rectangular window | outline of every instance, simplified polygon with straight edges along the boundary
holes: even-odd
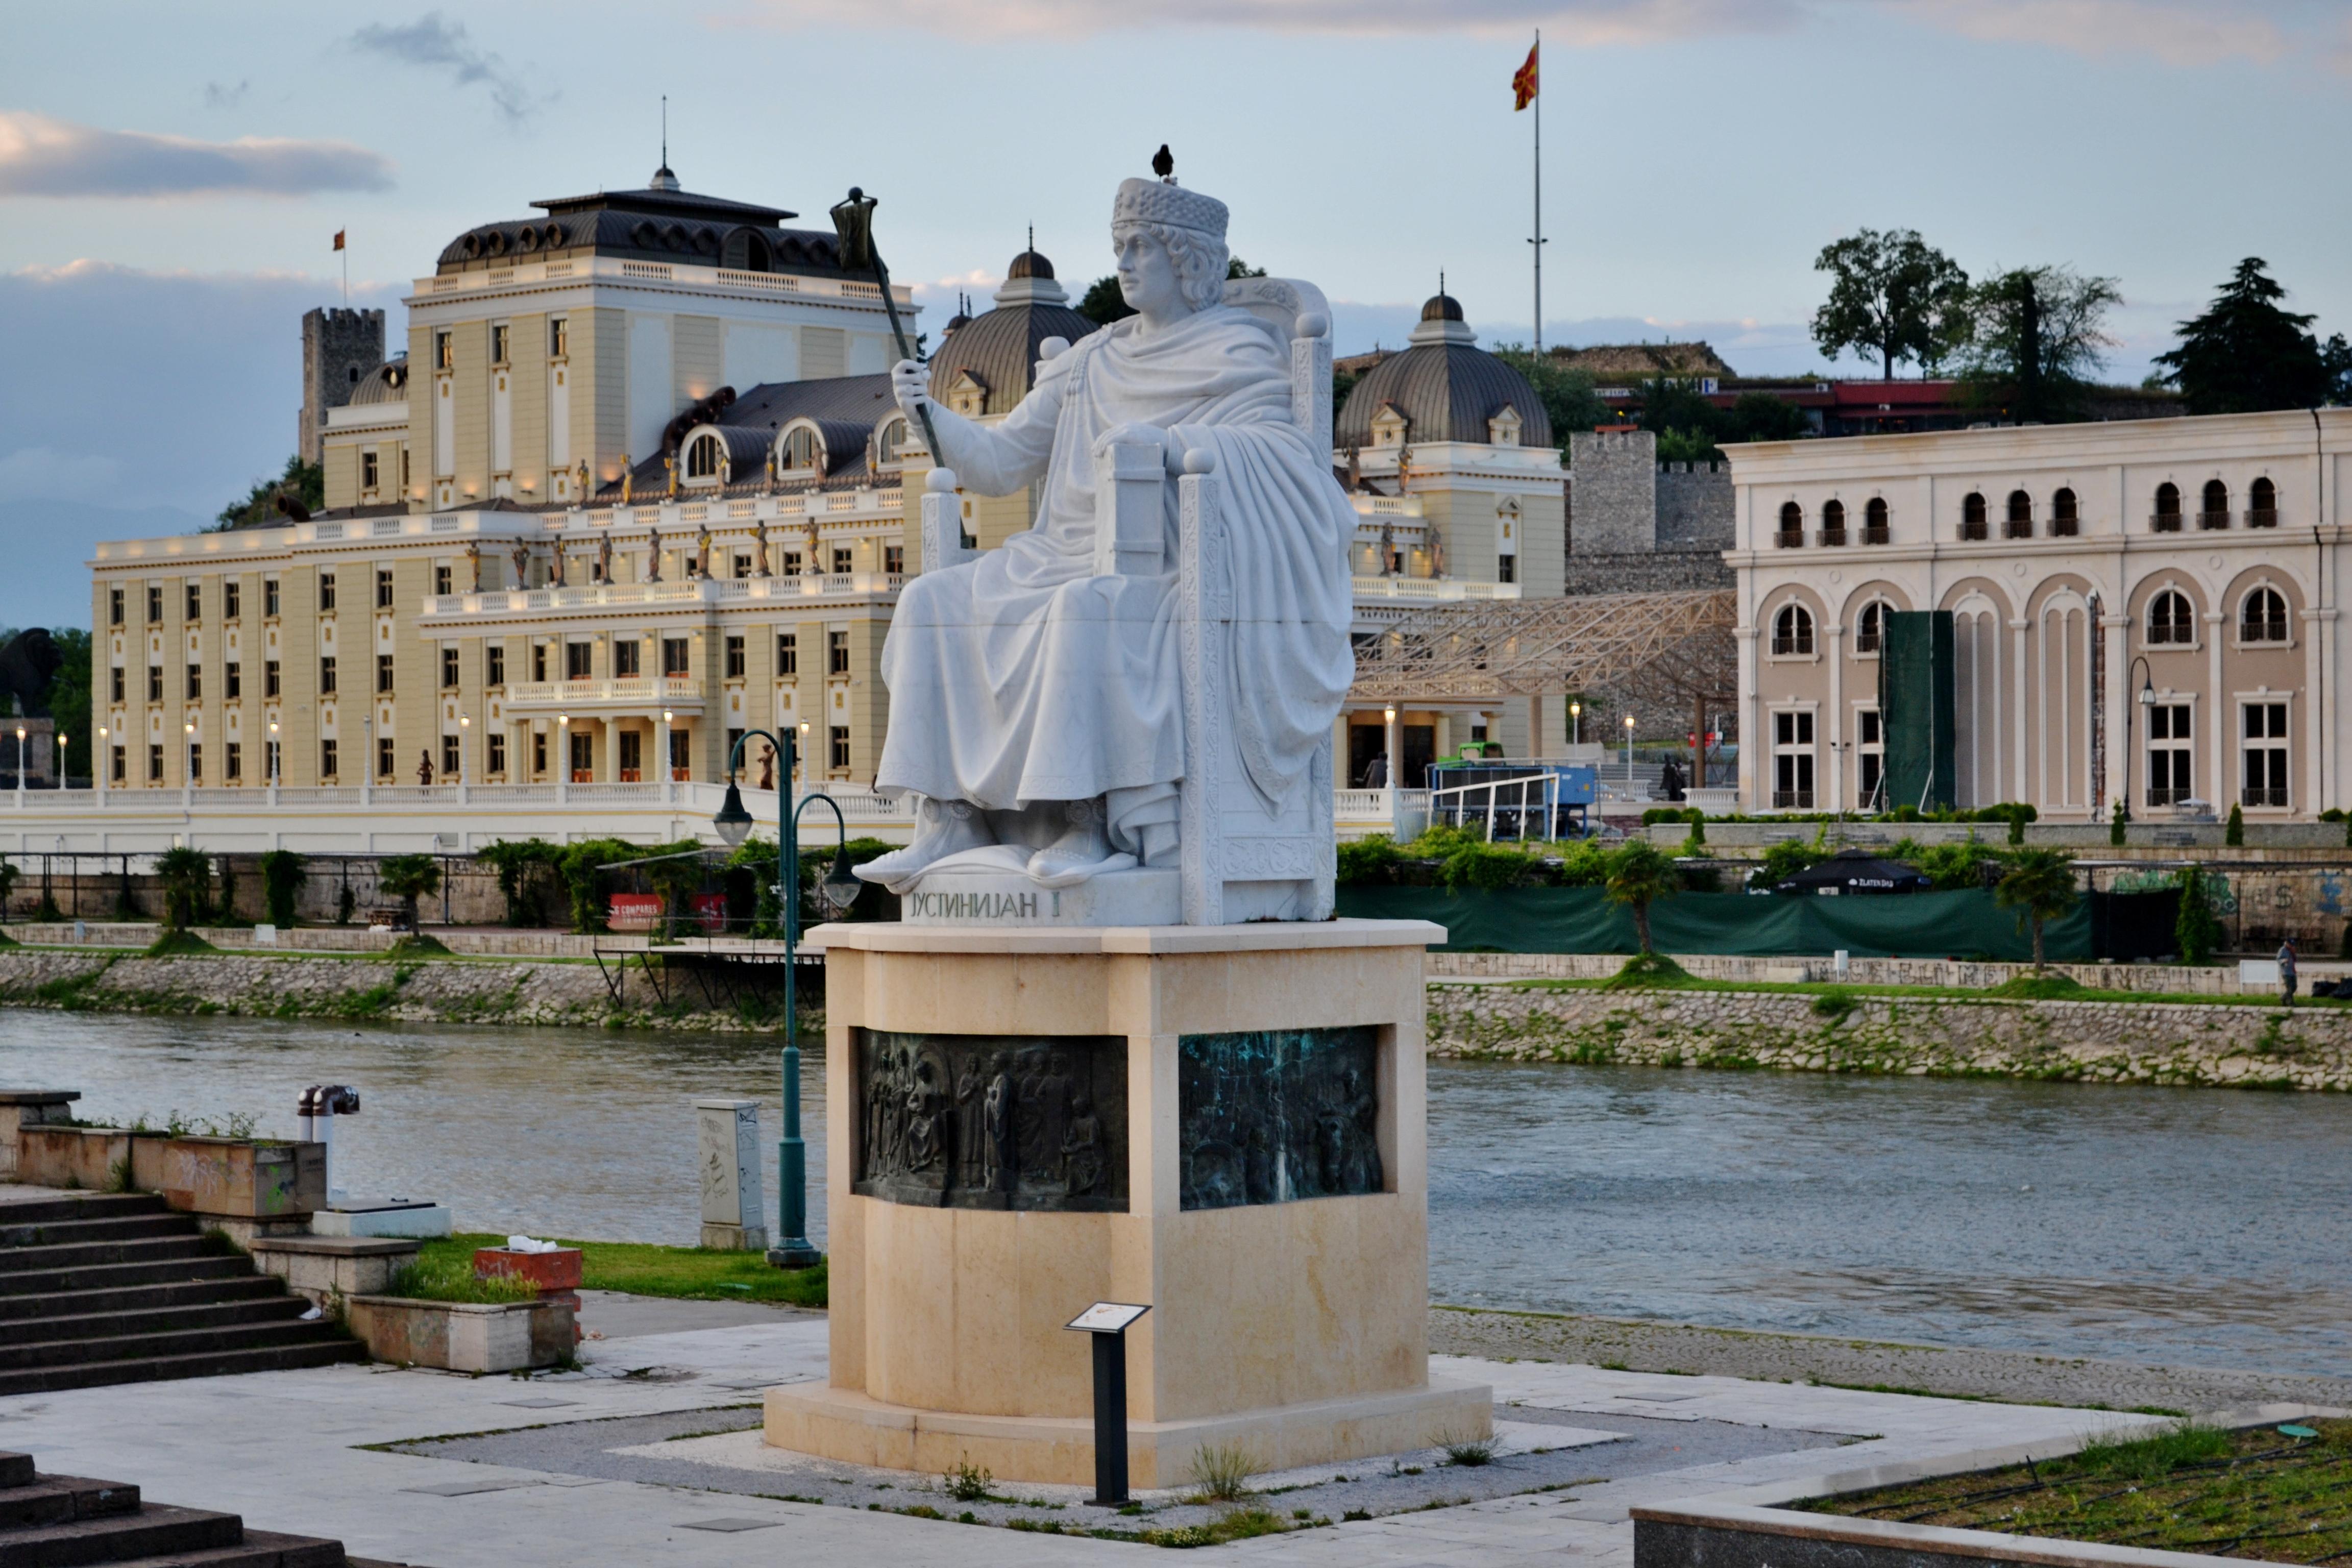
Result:
[[[548,747],[548,736],[544,731],[533,731],[532,735],[532,769],[535,775],[544,775],[549,768]]]
[[[376,773],[379,779],[389,779],[396,774],[396,742],[391,736],[378,738],[376,744]]]
[[[119,586],[109,589],[110,625],[120,626],[123,624],[125,613],[123,590]]]
[[[846,726],[832,726],[830,730],[830,767],[835,770],[845,770],[851,766],[850,731]]]
[[[506,322],[491,323],[490,331],[490,356],[493,363],[503,364],[509,361],[509,326]]]
[[[110,669],[110,700],[119,705],[126,700],[125,690],[125,670],[117,665]]]
[[[320,743],[320,772],[322,778],[331,779],[337,777],[339,773],[338,757],[338,742],[333,739],[323,739]]]
[[[633,637],[616,639],[612,646],[614,674],[616,679],[635,678],[641,673],[642,643]]]
[[[675,781],[690,780],[691,736],[687,731],[674,729],[671,733],[669,761],[671,778]]]
[[[379,654],[375,659],[375,690],[380,694],[389,694],[394,691],[394,656],[388,654]]]
[[[362,448],[361,464],[362,490],[373,492],[380,488],[380,459],[378,450],[373,447]]]
[[[447,595],[453,592],[454,586],[452,568],[446,564],[437,564],[435,568],[435,592],[436,595]]]
[[[394,574],[391,570],[379,568],[375,573],[375,605],[378,609],[388,609],[394,606]]]
[[[319,689],[323,694],[334,694],[337,690],[336,656],[322,656],[320,661],[320,676]]]
[[[548,679],[547,644],[534,643],[531,648],[532,679],[534,682],[545,682]]]
[[[689,641],[684,638],[664,638],[662,642],[662,674],[666,677],[686,677],[689,675]]]
[[[746,673],[746,652],[745,638],[740,636],[728,636],[725,640],[725,674],[728,679],[742,679]]]
[[[785,576],[797,576],[803,574],[803,558],[800,552],[788,551],[781,552],[780,574]]]
[[[1874,708],[1857,710],[1857,800],[1863,810],[1880,810],[1882,804],[1878,800],[1884,779],[1884,753],[1883,732],[1878,711]]]
[[[797,674],[797,649],[795,634],[784,633],[777,636],[776,673],[780,676],[793,676]]]
[[[127,776],[126,748],[119,743],[110,747],[110,763],[111,781],[118,785],[126,782]]]
[[[199,663],[191,662],[185,666],[184,697],[191,701],[200,700],[202,697],[202,668]]]
[[[493,642],[486,647],[486,668],[485,678],[486,685],[493,688],[501,687],[505,684],[505,661],[506,650],[502,643]]]
[[[442,739],[440,768],[444,784],[457,782],[461,767],[460,748],[460,736],[445,734]]]
[[[749,554],[738,553],[733,556],[733,576],[738,579],[747,579],[751,575],[752,559]]]
[[[264,613],[266,617],[277,617],[280,613],[279,582],[274,578],[266,578],[264,582]]]
[[[191,580],[184,584],[184,619],[191,624],[202,621],[202,596],[200,581]]]
[[[148,749],[148,782],[160,784],[163,777],[163,746],[160,743],[151,743]]]
[[[163,595],[162,586],[150,584],[147,590],[147,621],[150,625],[160,623],[163,617]]]
[[[831,555],[832,562],[831,572],[835,574],[847,574],[853,571],[853,551],[847,547],[836,546],[832,549]]]
[[[2256,702],[2242,705],[2242,803],[2245,806],[2281,808],[2289,805],[2287,726],[2289,710],[2285,702]]]
[[[884,568],[886,573],[892,575],[903,575],[905,550],[903,545],[885,545],[884,550]]]
[[[441,685],[444,689],[456,689],[460,685],[459,659],[459,650],[453,647],[445,647],[441,650]]]
[[[241,742],[227,742],[225,747],[224,763],[224,780],[234,784],[242,781]]]
[[[849,673],[849,633],[845,630],[828,631],[828,674],[843,675]]]
[[[549,324],[549,353],[551,358],[561,359],[568,354],[568,321],[562,317],[551,318]]]
[[[2187,704],[2159,703],[2148,708],[2147,745],[2147,803],[2151,807],[2174,805],[2193,797],[2192,707]]]
[[[1774,712],[1774,779],[1773,804],[1776,808],[1812,809],[1814,800],[1814,714],[1806,710]]]
[[[229,700],[237,700],[241,698],[241,664],[236,661],[226,661],[224,667],[224,698]]]
[[[200,742],[189,742],[187,749],[188,781],[191,784],[203,783],[203,749]]]
[[[282,692],[281,662],[274,659],[265,661],[265,696],[271,699],[278,698]]]
[[[583,731],[574,731],[570,734],[569,746],[570,782],[576,784],[593,783],[593,736]]]
[[[1501,584],[1513,584],[1516,580],[1516,555],[1501,555],[1497,561],[1497,582]]]
[[[628,783],[642,782],[643,758],[643,731],[631,730],[622,731],[618,737],[620,782]]]
[[[223,584],[223,616],[225,620],[237,620],[241,613],[241,584],[238,579],[232,577],[226,580]]]
[[[280,742],[274,740],[265,743],[265,757],[267,779],[271,785],[276,785],[280,778],[281,760]]]
[[[565,646],[565,679],[570,680],[586,680],[592,678],[593,644],[585,642],[567,642]]]
[[[503,777],[506,771],[506,736],[492,731],[485,736],[485,768],[488,774],[493,777]]]
[[[320,613],[331,613],[336,610],[336,577],[332,572],[321,572],[319,580],[319,608]]]
[[[163,680],[161,666],[150,666],[148,669],[148,684],[147,701],[152,702],[161,702],[163,699]]]

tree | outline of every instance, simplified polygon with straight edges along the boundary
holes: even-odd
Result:
[[[543,923],[545,898],[559,880],[562,847],[537,837],[518,841],[497,841],[476,849],[476,860],[495,869],[504,903],[506,922],[515,928]]]
[[[1764,392],[1743,393],[1729,409],[1719,407],[1695,379],[1659,377],[1643,384],[1639,425],[1656,435],[1659,461],[1719,462],[1725,459],[1722,447],[1751,441],[1797,439],[1807,433],[1806,416],[1799,406]]]
[[[418,930],[418,900],[436,891],[441,884],[441,867],[432,855],[419,853],[389,857],[378,866],[378,886],[385,895],[402,900],[405,927],[411,933]]]
[[[2223,936],[2223,925],[2215,912],[2202,876],[2197,868],[2189,865],[2179,872],[2180,898],[2175,931],[2178,955],[2184,963],[2200,964],[2210,962]]]
[[[1654,955],[1649,915],[1652,902],[1678,892],[1681,879],[1673,860],[1643,837],[1632,837],[1608,856],[1604,892],[1610,902],[1631,907],[1642,957]]]
[[[324,508],[322,464],[303,464],[298,456],[289,457],[280,478],[257,479],[247,498],[227,504],[217,515],[216,521],[207,531],[220,531],[242,526],[271,526],[289,514],[280,509],[280,499],[299,506],[306,514]]]
[[[1547,356],[1538,357],[1522,342],[1496,344],[1494,354],[1527,380],[1543,405],[1556,444],[1565,453],[1571,433],[1591,431],[1596,425],[1610,422],[1613,416],[1596,390],[1596,384],[1589,371],[1559,365]]]
[[[2021,921],[2031,923],[2034,968],[2039,971],[2045,969],[2044,922],[2072,910],[2079,897],[2071,865],[2073,855],[2061,849],[2032,848],[2015,851],[2008,858],[2008,869],[1993,889],[1997,906],[2020,911]]]
[[[260,860],[266,910],[272,924],[289,929],[296,924],[298,895],[307,877],[304,857],[285,848],[265,852]]]
[[[2103,362],[2103,351],[2116,344],[2105,330],[2106,312],[2123,301],[2115,279],[2079,276],[2064,267],[2047,266],[2008,270],[1974,286],[1969,294],[1971,330],[1960,368],[1972,403],[1999,407],[2020,423],[2063,422],[2081,418],[2091,377]]]
[[[90,744],[95,736],[91,718],[91,634],[84,629],[68,627],[50,629],[51,641],[63,660],[53,678],[45,699],[57,735],[67,740],[63,761],[67,767],[93,777],[99,760]]]
[[[2244,821],[2241,804],[2232,802],[2225,822],[2224,834],[2225,847],[2242,847],[2244,842]]]
[[[8,901],[20,878],[21,872],[19,868],[5,859],[0,859],[0,912],[5,912]]]
[[[1883,233],[1867,228],[1823,247],[1814,267],[1833,276],[1829,297],[1813,317],[1811,330],[1816,345],[1830,357],[1849,350],[1880,356],[1885,378],[1892,380],[1897,361],[1910,361],[1931,372],[1967,337],[1969,278],[1959,266],[1924,241],[1916,230],[1892,229]]]
[[[163,923],[168,931],[183,931],[203,919],[210,900],[212,872],[212,857],[192,847],[180,846],[161,853],[154,861],[154,871],[163,889],[164,902]]]
[[[2334,387],[2326,354],[2309,330],[2314,316],[2289,312],[2279,305],[2287,291],[2268,275],[2262,258],[2243,258],[2206,312],[2178,324],[2179,346],[2154,360],[2163,369],[2162,383],[2179,388],[2189,415],[2242,413],[2315,406],[2329,400]]]
[[[2342,333],[2333,334],[2321,349],[2322,364],[2326,375],[2326,402],[2333,406],[2352,404],[2352,345]]]

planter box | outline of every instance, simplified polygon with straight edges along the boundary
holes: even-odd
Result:
[[[375,1360],[468,1373],[497,1373],[553,1366],[572,1355],[575,1343],[575,1317],[570,1306],[551,1300],[491,1304],[448,1302],[364,1295],[349,1298],[345,1309],[348,1326]]]
[[[0,1182],[16,1182],[25,1178],[18,1177],[18,1133],[22,1128],[70,1121],[70,1102],[81,1098],[78,1090],[0,1090]]]
[[[127,1161],[134,1163],[131,1146],[137,1140],[127,1130],[45,1125],[19,1127],[16,1141],[16,1181],[25,1184],[104,1192],[115,1188]]]
[[[134,1162],[135,1185],[161,1192],[173,1208],[209,1215],[257,1219],[301,1218],[325,1206],[325,1145],[319,1143],[258,1143],[251,1141],[194,1136],[167,1139],[142,1139]],[[153,1145],[152,1180],[148,1151]]]
[[[488,1247],[476,1250],[473,1268],[477,1279],[507,1278],[527,1280],[542,1292],[577,1291],[583,1279],[583,1253],[576,1247],[541,1253],[522,1253],[501,1247]]]
[[[413,1239],[296,1236],[280,1237],[256,1237],[247,1246],[260,1271],[283,1279],[288,1285],[323,1307],[334,1300],[385,1293],[395,1272],[415,1258],[422,1244]]]

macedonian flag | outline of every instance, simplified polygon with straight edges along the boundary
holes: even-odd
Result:
[[[1539,41],[1532,47],[1525,61],[1513,77],[1512,84],[1515,94],[1515,110],[1524,110],[1538,97]]]

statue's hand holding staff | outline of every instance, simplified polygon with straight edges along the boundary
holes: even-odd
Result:
[[[895,401],[902,412],[911,417],[919,417],[928,397],[929,371],[927,366],[910,359],[901,359],[892,369],[892,389]]]

